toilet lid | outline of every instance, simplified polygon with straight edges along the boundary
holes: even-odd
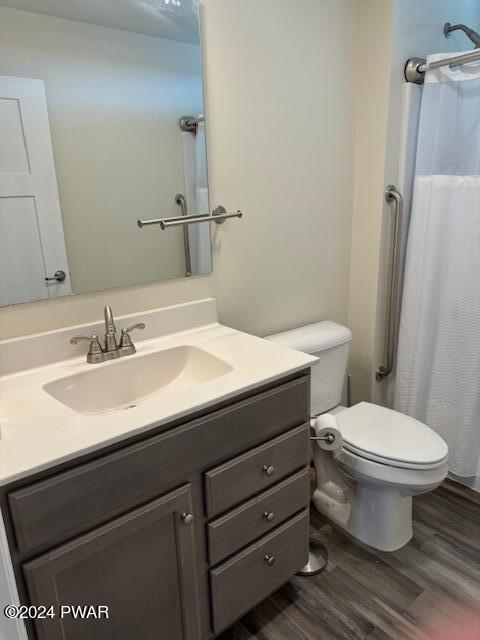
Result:
[[[443,439],[427,426],[419,421],[396,411],[366,402],[362,402],[341,412],[336,415],[344,442],[344,447],[359,456],[394,466],[413,468],[430,468],[443,464],[448,457],[448,448]]]

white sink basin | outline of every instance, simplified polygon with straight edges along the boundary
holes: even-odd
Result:
[[[52,381],[42,386],[45,392],[74,411],[84,415],[105,413],[133,408],[153,396],[162,393],[184,389],[207,382],[232,371],[233,367],[201,348],[190,346],[180,346],[133,358],[128,356],[102,365],[92,365],[92,369]]]

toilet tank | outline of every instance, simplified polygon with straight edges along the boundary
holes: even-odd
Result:
[[[340,404],[346,373],[349,349],[352,336],[351,331],[346,327],[331,321],[322,321],[288,331],[268,336],[264,339],[319,357],[319,361],[312,365],[311,376],[311,415],[315,416],[328,411]]]

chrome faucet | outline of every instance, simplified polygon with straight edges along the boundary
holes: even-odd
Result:
[[[104,307],[105,329],[104,346],[101,345],[98,337],[95,333],[90,336],[77,336],[72,338],[70,342],[73,346],[82,340],[86,340],[90,342],[87,358],[88,363],[95,364],[133,354],[137,351],[129,334],[135,329],[144,330],[146,325],[143,322],[135,324],[130,327],[122,329],[120,343],[117,342],[116,327],[114,322],[112,310],[109,304]]]

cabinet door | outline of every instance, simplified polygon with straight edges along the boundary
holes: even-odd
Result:
[[[55,618],[35,621],[35,627],[39,640],[166,640],[197,640],[200,636],[195,574],[194,539],[194,523],[184,516],[191,513],[190,485],[184,485],[178,489],[57,548],[24,565],[24,569],[32,605],[54,606]],[[100,618],[75,619],[71,614],[62,618],[60,608],[60,606],[108,606],[108,619]]]

